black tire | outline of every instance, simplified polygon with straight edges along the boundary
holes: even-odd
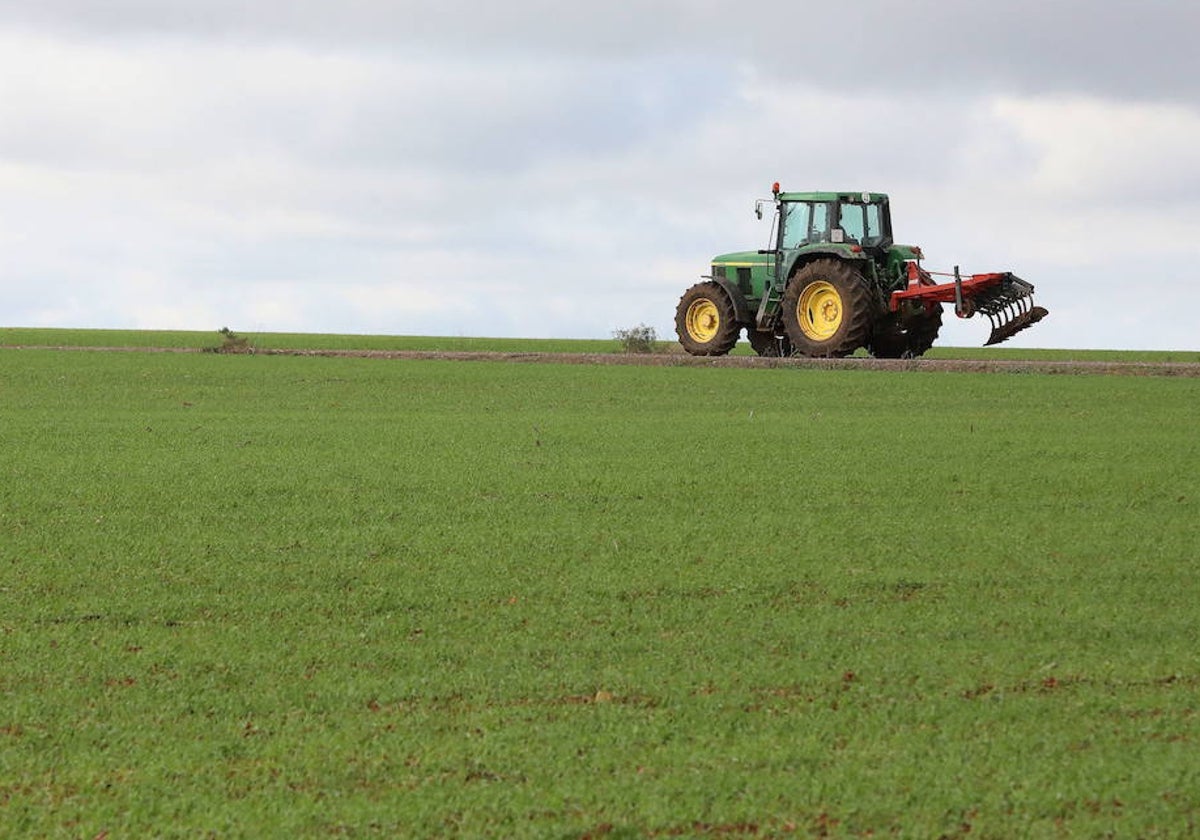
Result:
[[[785,328],[795,354],[812,357],[839,357],[848,355],[865,345],[871,333],[872,321],[871,295],[865,280],[852,264],[835,259],[819,259],[804,265],[792,277],[782,298],[782,314]]]
[[[791,342],[786,334],[776,335],[771,332],[760,332],[752,326],[747,329],[748,340],[753,350],[761,357],[771,357],[790,356],[792,352]]]
[[[719,284],[712,282],[701,282],[691,287],[681,298],[677,307],[675,322],[676,330],[680,343],[689,354],[697,356],[717,356],[727,354],[736,344],[740,331],[734,306],[727,293]]]
[[[907,312],[902,312],[878,325],[868,345],[868,351],[876,358],[915,358],[921,356],[932,347],[936,340],[942,324],[942,304],[933,304],[931,310],[926,310],[922,304],[916,304]]]

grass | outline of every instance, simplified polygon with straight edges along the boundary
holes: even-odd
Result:
[[[7,836],[187,835],[594,836],[1188,836],[1200,812],[1197,736],[1200,450],[1193,431],[1200,383],[1193,379],[534,365],[186,354],[82,354],[0,351],[0,831]]]
[[[1178,363],[1200,363],[1200,351],[1097,350],[1081,349],[1037,349],[994,347],[933,347],[922,358],[980,360],[989,359],[1014,360],[1101,362]]]
[[[621,342],[615,339],[547,339],[319,334],[264,332],[253,333],[235,329],[235,333],[248,339],[251,345],[260,350],[407,350],[441,352],[623,353]],[[187,350],[211,349],[222,345],[224,338],[218,331],[170,331],[28,328],[0,328],[0,347],[62,347],[161,348]],[[1122,362],[1200,363],[1200,351],[1157,351],[1054,349],[933,347],[924,357],[935,359],[990,359]],[[657,341],[657,352],[673,352],[681,349],[673,339]],[[734,350],[735,355],[754,355],[744,339]]]
[[[296,349],[331,350],[412,350],[442,352],[463,351],[621,353],[621,344],[615,339],[528,339],[320,334],[264,332],[248,332],[234,328],[235,333],[246,338],[257,349],[291,350]],[[218,331],[156,331],[36,328],[0,328],[0,347],[52,347],[159,348],[197,350],[218,347],[224,340]],[[667,342],[660,342],[663,350]]]

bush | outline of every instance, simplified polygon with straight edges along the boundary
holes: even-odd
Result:
[[[624,352],[644,354],[657,352],[657,336],[654,328],[640,323],[634,328],[614,330],[613,335],[620,343]]]
[[[208,352],[236,354],[251,354],[255,352],[255,348],[250,343],[248,338],[238,335],[227,327],[222,327],[218,332],[222,337],[222,344],[204,349]]]

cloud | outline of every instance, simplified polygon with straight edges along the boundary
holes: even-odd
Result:
[[[634,142],[664,117],[658,106],[669,97],[656,88],[665,74],[653,72],[633,102],[617,90],[644,71],[638,66],[608,69],[574,62],[568,66],[509,63],[496,67],[436,58],[421,59],[311,53],[291,47],[263,46],[251,49],[204,43],[140,45],[118,51],[105,46],[8,35],[0,38],[3,51],[0,94],[20,110],[22,120],[5,120],[0,136],[7,157],[70,167],[80,163],[146,170],[233,156],[270,156],[326,165],[418,167],[435,163],[469,170],[518,168],[567,146],[579,150]]]
[[[675,302],[717,252],[766,246],[770,223],[754,221],[751,206],[778,179],[788,188],[866,189],[891,192],[898,238],[924,247],[934,267],[1017,270],[1054,303],[1052,318],[1020,339],[1059,346],[1091,346],[1115,340],[1096,316],[1128,305],[1128,278],[1151,271],[1164,300],[1193,300],[1182,266],[1196,261],[1199,126],[1193,54],[1180,50],[1196,14],[1185,4],[1010,4],[866,2],[847,7],[771,3],[751,11],[728,2],[654,2],[577,9],[529,1],[476,9],[474,3],[168,3],[119,0],[103,5],[44,0],[0,8],[0,244],[9,322],[25,324],[596,337],[645,321],[670,336]],[[1133,324],[1117,337],[1129,347],[1188,340],[1193,330]],[[1147,247],[1113,249],[1119,238],[1135,238]],[[1138,15],[1154,15],[1156,27],[1133,27]]]
[[[1057,201],[1063,205],[1103,201],[1118,194],[1127,206],[1155,202],[1195,202],[1200,190],[1200,169],[1195,166],[1196,149],[1200,147],[1200,110],[1176,104],[1111,102],[1093,98],[1069,97],[1043,97],[1029,100],[1006,97],[995,102],[994,113],[1034,149],[1039,163],[1030,183],[1041,200]]]
[[[550,0],[516,0],[503,4],[481,4],[473,0],[443,0],[437,3],[384,0],[302,0],[289,2],[214,0],[201,4],[139,0],[115,0],[101,4],[71,0],[14,0],[0,9],[0,22],[38,29],[122,39],[172,37],[218,40],[240,45],[266,42],[299,44],[305,49],[453,55],[579,57],[619,61],[648,56],[688,56],[709,61],[753,61],[779,78],[845,92],[933,90],[1081,93],[1115,98],[1194,102],[1200,93],[1200,76],[1191,37],[1200,27],[1200,7],[1175,0],[1015,0],[1002,4],[967,0],[867,0],[852,4],[805,4],[776,0],[750,6],[730,0],[641,0],[568,7]]]

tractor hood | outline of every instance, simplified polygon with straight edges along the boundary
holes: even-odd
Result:
[[[742,251],[722,254],[711,258],[711,276],[713,280],[735,285],[741,296],[754,300],[761,298],[766,287],[771,283],[775,272],[774,253],[762,254],[756,251]]]
[[[712,265],[721,265],[737,267],[748,267],[769,265],[772,259],[772,254],[761,254],[756,251],[743,251],[723,254],[713,257],[711,261]]]

